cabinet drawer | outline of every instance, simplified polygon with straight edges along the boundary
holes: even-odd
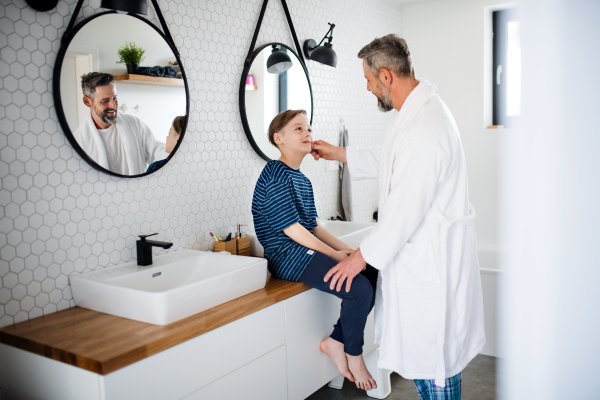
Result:
[[[124,368],[104,376],[106,400],[142,398],[146,400],[155,399],[159,400],[180,399],[232,372],[284,344],[285,340],[285,319],[283,302],[269,307],[214,330]]]
[[[184,398],[183,400],[230,400],[234,399],[253,400],[282,400],[287,398],[286,371],[286,361],[285,346],[281,346],[267,354]]]

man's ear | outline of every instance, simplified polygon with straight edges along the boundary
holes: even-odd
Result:
[[[379,79],[383,84],[384,86],[389,87],[390,87],[393,81],[393,76],[390,70],[389,70],[385,68],[381,68],[379,72]]]
[[[93,106],[93,102],[92,101],[88,96],[84,96],[83,98],[83,102],[86,106],[91,108]]]

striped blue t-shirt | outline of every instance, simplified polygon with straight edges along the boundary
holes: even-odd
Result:
[[[313,234],[313,229],[317,224],[316,220],[317,216],[312,187],[310,180],[298,170],[292,169],[282,162],[277,160],[270,160],[263,170],[257,182],[253,197],[252,208],[255,232],[259,241],[264,248],[264,255],[268,262],[268,269],[275,278],[297,281],[313,257],[315,252],[299,244],[287,236],[283,230],[298,222]]]

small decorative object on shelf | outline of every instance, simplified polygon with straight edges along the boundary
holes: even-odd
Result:
[[[254,91],[258,89],[257,84],[256,86],[255,80],[252,74],[248,74],[246,81],[246,91]]]
[[[145,57],[145,50],[135,44],[135,42],[127,42],[124,46],[120,47],[118,51],[119,61],[116,63],[126,64],[127,68],[128,74],[136,74],[139,68],[139,64]]]

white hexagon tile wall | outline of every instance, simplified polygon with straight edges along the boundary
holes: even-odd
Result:
[[[167,166],[147,177],[131,179],[113,177],[93,169],[72,149],[57,121],[52,94],[52,73],[61,38],[77,0],[62,0],[52,12],[35,12],[22,0],[2,0],[0,6],[0,219],[0,327],[74,306],[68,282],[68,276],[133,260],[136,235],[159,231],[158,238],[174,242],[173,250],[184,248],[209,250],[212,245],[207,230],[227,231],[238,222],[252,227],[250,208],[254,185],[265,162],[255,154],[245,136],[239,115],[238,87],[243,65],[261,6],[262,0],[179,0],[159,1],[189,77],[191,107],[188,131],[179,150]],[[340,117],[345,118],[351,144],[360,146],[379,145],[391,116],[378,112],[375,98],[367,92],[360,61],[356,57],[358,50],[377,36],[400,32],[400,7],[392,0],[287,0],[300,42],[310,38],[320,40],[328,28],[327,22],[336,23],[333,45],[339,59],[336,69],[308,61],[314,96],[313,130],[317,138],[337,143]],[[338,173],[327,170],[325,163],[306,158],[301,170],[312,180],[317,201],[326,217],[338,210],[339,192]],[[270,0],[257,44],[278,41],[294,46],[280,0]],[[377,204],[377,181],[355,183],[353,188],[355,221],[370,221]],[[100,0],[84,2],[82,18],[101,11]],[[149,18],[157,22],[149,5]]]

